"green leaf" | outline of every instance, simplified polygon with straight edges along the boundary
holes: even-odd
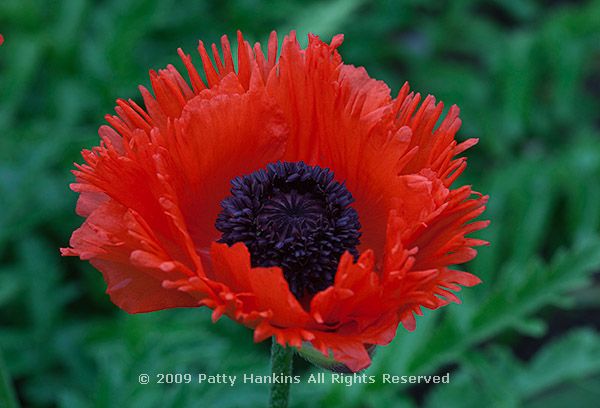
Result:
[[[337,0],[329,2],[319,2],[305,7],[296,14],[290,23],[277,29],[281,33],[286,33],[291,30],[297,30],[297,35],[301,43],[306,43],[306,37],[308,33],[313,33],[322,36],[324,40],[338,33],[361,5],[367,2],[364,0]]]
[[[528,396],[542,393],[565,382],[576,382],[581,379],[600,373],[600,335],[595,331],[588,329],[580,329],[571,332],[545,346],[535,357],[529,367],[527,380],[522,382],[523,393]]]
[[[0,349],[0,406],[7,408],[18,408],[19,406],[13,389],[12,382],[10,375],[5,366],[2,355],[2,351]]]
[[[532,399],[528,400],[524,405],[528,408],[562,408],[570,406],[577,407],[595,407],[600,399],[600,378],[595,378],[585,379],[574,382],[563,384],[548,390]]]
[[[570,332],[548,344],[538,352],[528,364],[515,358],[507,347],[491,346],[482,352],[475,352],[465,356],[463,366],[447,386],[435,388],[427,400],[427,406],[434,407],[445,401],[445,406],[486,406],[518,407],[532,404],[537,407],[542,401],[548,401],[546,394],[559,390],[558,394],[577,396],[577,400],[589,400],[594,393],[585,392],[580,385],[590,379],[594,383],[598,383],[594,376],[600,375],[600,335],[591,329],[579,329]],[[562,406],[555,403],[551,406]]]

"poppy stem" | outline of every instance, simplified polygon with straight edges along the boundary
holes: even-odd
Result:
[[[290,385],[289,378],[292,374],[293,358],[293,347],[283,347],[279,345],[274,336],[272,340],[271,357],[271,370],[273,376],[282,376],[281,382],[274,382],[271,384],[269,408],[287,408],[288,405]]]

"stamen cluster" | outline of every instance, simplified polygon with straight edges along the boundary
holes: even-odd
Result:
[[[340,257],[346,251],[358,256],[356,248],[360,238],[358,214],[350,205],[354,200],[351,194],[342,183],[335,182],[333,172],[317,166],[309,166],[302,162],[277,162],[246,176],[238,177],[232,180],[231,196],[221,202],[222,210],[216,221],[216,228],[223,233],[220,242],[232,245],[237,242],[243,242],[248,248],[251,255],[252,266],[280,266],[292,292],[299,299],[324,289],[332,284]]]

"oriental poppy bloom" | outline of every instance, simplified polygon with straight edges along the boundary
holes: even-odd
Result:
[[[476,276],[449,267],[467,262],[477,255],[473,247],[487,243],[466,236],[487,226],[486,221],[472,221],[484,211],[487,198],[467,186],[451,187],[467,165],[464,157],[456,157],[478,141],[473,138],[458,144],[454,137],[461,124],[458,107],[452,106],[436,128],[444,107],[431,96],[423,99],[405,84],[394,99],[385,83],[370,78],[364,69],[344,64],[337,50],[344,38],[337,34],[329,44],[310,34],[307,49],[301,49],[293,32],[284,38],[279,59],[277,35],[270,35],[266,56],[258,43],[253,47],[238,33],[237,70],[228,38],[222,37],[222,56],[214,43],[211,48],[214,65],[202,41],[199,50],[205,81],[186,53],[178,50],[188,77],[187,81],[173,65],[150,74],[153,93],[140,86],[145,109],[132,100],[117,100],[116,115],[105,116],[110,126],[99,127],[100,145],[82,152],[85,163],[76,166],[73,190],[79,193],[76,212],[86,219],[62,253],[86,259],[103,274],[112,301],[130,314],[169,308],[207,306],[215,322],[222,314],[253,329],[255,342],[274,336],[279,344],[315,350],[344,364],[352,372],[369,366],[371,347],[391,342],[400,322],[409,330],[415,330],[415,315],[459,300],[452,291],[481,282]]]

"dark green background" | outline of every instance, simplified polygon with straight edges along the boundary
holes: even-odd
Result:
[[[250,407],[266,405],[267,386],[138,385],[138,374],[163,372],[268,373],[268,342],[255,346],[249,330],[224,319],[213,326],[205,309],[173,310],[130,317],[109,302],[101,275],[80,260],[59,258],[58,248],[67,244],[71,231],[83,221],[74,214],[76,195],[68,189],[73,161],[80,161],[79,150],[98,144],[97,129],[119,96],[138,98],[137,84],[149,85],[147,71],[178,62],[176,47],[193,52],[199,38],[210,44],[225,33],[233,38],[238,27],[252,41],[266,41],[270,30],[297,29],[304,43],[308,30],[328,40],[339,31],[347,36],[341,51],[346,63],[364,66],[372,76],[386,81],[395,93],[406,79],[416,90],[461,107],[463,124],[459,138],[480,137],[480,143],[469,151],[469,167],[461,180],[492,196],[485,218],[493,220],[489,228],[475,236],[492,241],[468,267],[485,281],[481,286],[461,292],[463,304],[424,314],[413,334],[400,329],[393,344],[379,349],[367,374],[421,375],[451,372],[450,385],[408,387],[385,385],[293,385],[291,406],[400,407],[519,407],[591,406],[600,399],[600,289],[598,275],[600,268],[600,3],[596,1],[521,0],[395,1],[339,0],[331,2],[302,1],[64,0],[47,1],[1,0],[0,29],[7,41],[0,49],[0,347],[4,371],[22,405],[31,407]],[[311,367],[299,361],[296,372],[306,379]],[[6,401],[7,388],[0,386],[0,401]]]

